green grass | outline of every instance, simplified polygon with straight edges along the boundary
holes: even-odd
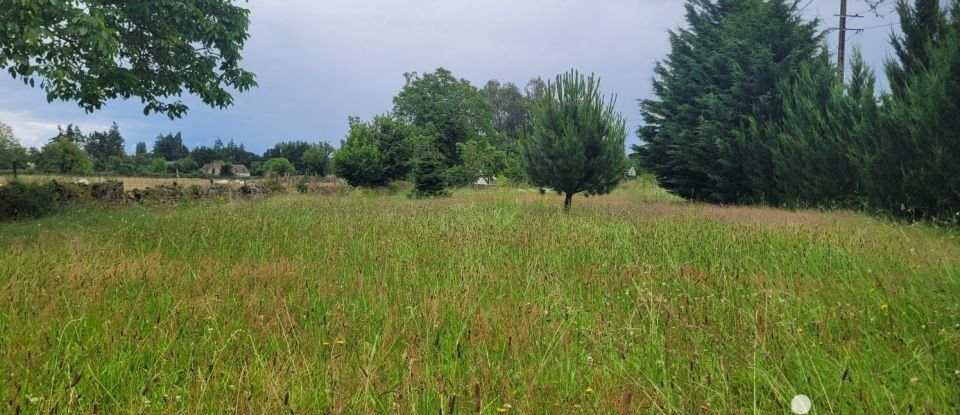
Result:
[[[956,413],[960,408],[960,247],[955,233],[922,226],[905,226],[845,212],[791,212],[758,208],[700,206],[676,201],[652,186],[634,182],[611,196],[575,199],[571,215],[563,216],[559,197],[515,190],[462,191],[447,199],[422,201],[387,195],[289,196],[223,204],[83,211],[40,220],[0,224],[0,413],[98,412],[159,413],[452,413],[592,413],[789,413],[789,402],[797,393],[811,396],[815,413]]]

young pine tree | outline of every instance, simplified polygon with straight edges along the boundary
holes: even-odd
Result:
[[[569,211],[574,194],[583,192],[589,195],[600,195],[609,193],[618,185],[626,168],[625,144],[626,130],[624,118],[614,110],[615,96],[606,102],[599,90],[599,80],[592,75],[584,76],[575,70],[556,76],[556,81],[548,82],[545,93],[532,107],[532,127],[523,136],[521,142],[524,165],[531,184],[541,187],[548,187],[565,196],[564,205],[565,212]]]

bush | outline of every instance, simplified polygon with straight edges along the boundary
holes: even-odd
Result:
[[[284,176],[296,174],[296,170],[293,164],[288,159],[280,157],[281,158],[272,158],[265,162],[261,168],[269,174],[279,176]]]
[[[174,172],[181,174],[185,174],[192,173],[196,172],[200,167],[192,158],[186,157],[178,160],[172,165],[170,166]]]
[[[50,186],[14,181],[0,187],[0,220],[41,217],[53,213],[57,207]]]
[[[272,194],[277,193],[287,193],[287,186],[284,180],[278,177],[274,177],[260,182],[262,186],[267,192]]]
[[[296,186],[296,190],[300,193],[308,193],[310,189],[310,184],[309,180],[305,177],[302,177],[297,181]]]

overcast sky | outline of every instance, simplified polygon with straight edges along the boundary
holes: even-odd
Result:
[[[140,101],[111,101],[102,111],[86,115],[75,103],[47,103],[43,92],[7,77],[0,78],[0,121],[13,126],[15,134],[26,146],[38,146],[57,133],[57,125],[77,124],[86,132],[118,122],[130,152],[138,140],[152,143],[157,134],[181,131],[188,147],[211,143],[217,138],[245,143],[248,149],[259,153],[281,140],[327,141],[337,146],[347,131],[347,117],[353,115],[366,119],[392,109],[392,98],[403,85],[403,72],[427,72],[442,66],[479,87],[491,78],[523,86],[531,77],[549,77],[572,68],[600,75],[604,92],[618,94],[618,106],[633,130],[641,122],[636,100],[650,96],[653,65],[668,52],[666,30],[683,25],[683,0],[320,0],[250,0],[251,35],[244,52],[244,67],[256,73],[259,87],[243,94],[235,94],[236,104],[227,110],[214,110],[192,100],[189,114],[174,122],[161,115],[143,116]],[[872,27],[861,34],[849,34],[851,45],[861,44],[867,60],[876,70],[890,53],[887,40],[897,16],[887,6],[880,15],[850,20],[849,27]],[[840,0],[803,0],[805,16],[821,19],[824,30],[835,26]],[[850,0],[849,15],[867,10],[865,0]],[[829,34],[832,52],[836,50],[836,31]]]

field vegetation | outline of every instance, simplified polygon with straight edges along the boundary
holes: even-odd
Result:
[[[168,132],[128,148],[119,127],[85,133],[72,124],[28,149],[9,126],[0,122],[0,170],[32,183],[0,183],[0,413],[322,413],[327,414],[806,413],[789,407],[794,397],[809,396],[815,413],[960,413],[960,92],[960,0],[867,1],[873,11],[892,3],[900,22],[889,26],[892,51],[882,70],[891,91],[878,90],[877,76],[855,49],[848,73],[830,54],[822,21],[805,19],[806,2],[779,0],[685,0],[685,23],[667,34],[670,53],[654,64],[651,95],[638,98],[642,123],[629,126],[594,75],[572,69],[553,78],[531,77],[524,88],[493,79],[480,88],[444,68],[403,74],[405,81],[384,115],[351,118],[339,149],[317,136],[291,142],[251,136],[254,145],[275,144],[260,154],[233,140],[186,146],[207,138]],[[144,114],[185,115],[184,93],[221,110],[232,105],[233,95],[256,86],[255,75],[240,66],[250,11],[232,1],[184,0],[156,2],[129,0],[116,7],[80,0],[67,2],[11,2],[0,13],[0,68],[56,100],[74,101],[90,112],[117,98],[140,98]],[[122,176],[124,184],[62,184],[95,174],[94,182]],[[281,118],[253,117],[243,136]],[[624,149],[631,129],[639,138],[628,157]],[[213,133],[214,117],[191,126]],[[311,101],[290,96],[272,107]],[[254,186],[235,181],[252,173]],[[275,49],[290,56],[295,44]]]
[[[251,201],[79,210],[43,219],[0,224],[0,412],[277,413],[786,413],[795,394],[807,394],[820,413],[952,413],[960,409],[960,247],[955,234],[925,225],[908,226],[851,213],[709,206],[679,201],[647,181],[635,181],[602,198],[585,198],[564,216],[560,196],[516,189],[460,190],[448,198],[425,200],[365,192],[337,196],[289,195]]]

